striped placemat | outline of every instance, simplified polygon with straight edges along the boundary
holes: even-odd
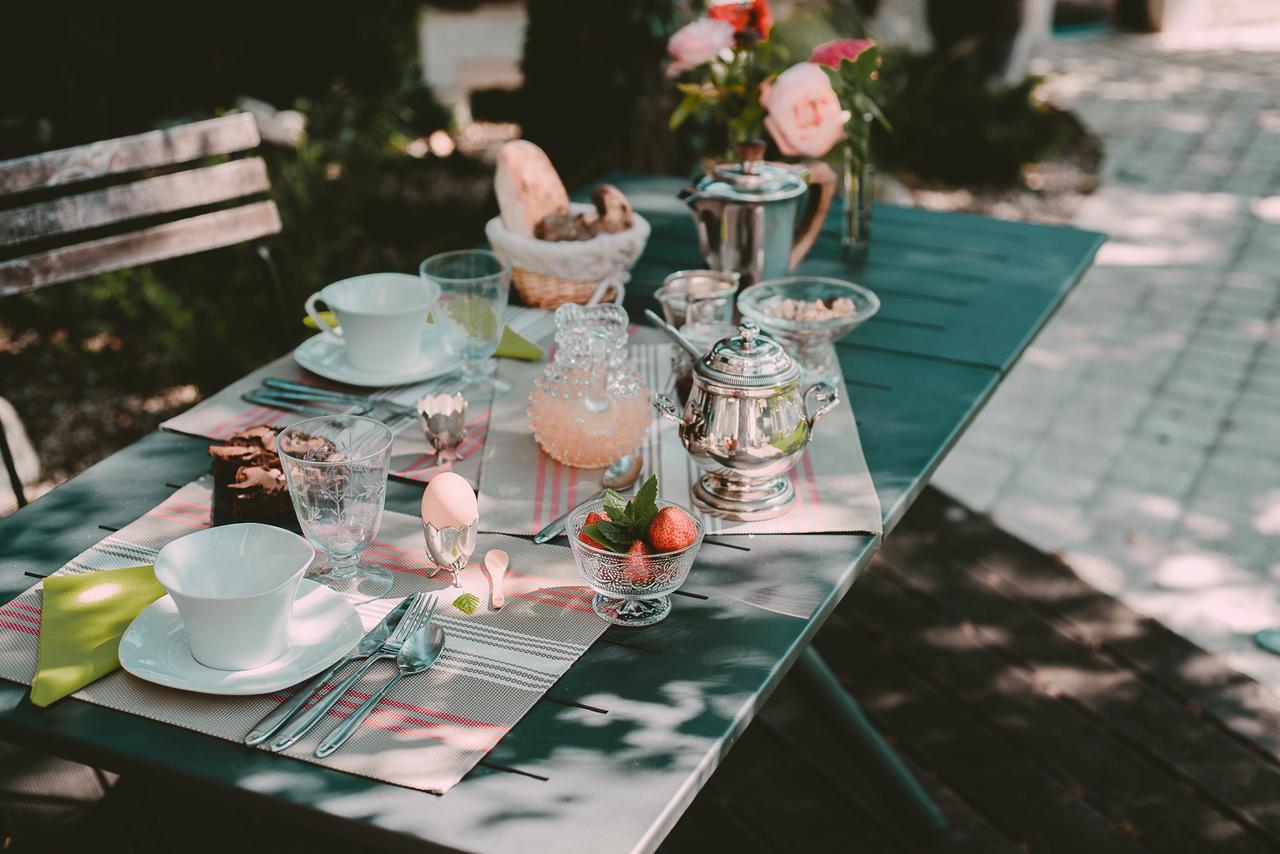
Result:
[[[514,389],[494,402],[481,470],[479,496],[482,530],[528,536],[598,492],[603,469],[576,469],[559,464],[541,452],[530,432],[527,415],[528,395],[543,365],[506,363],[502,374]],[[882,533],[881,508],[862,452],[853,411],[843,390],[841,402],[818,422],[807,450],[789,476],[798,496],[790,513],[768,521],[738,522],[700,514],[708,534]],[[678,426],[655,413],[653,424],[641,450],[645,477],[657,472],[662,499],[691,507],[690,488],[701,475],[679,440]],[[651,390],[667,390],[671,372],[671,344],[654,342],[655,331],[646,329],[634,333],[629,352],[642,378]]]
[[[353,602],[367,631],[404,596],[417,591],[440,592],[435,619],[448,634],[446,649],[437,664],[427,672],[401,681],[345,746],[325,760],[311,754],[331,726],[323,725],[282,755],[416,790],[443,793],[452,787],[490,750],[600,635],[607,626],[590,608],[590,591],[583,587],[568,549],[499,535],[482,535],[472,564],[460,572],[461,589],[429,578],[419,518],[387,512],[376,541],[363,558],[393,570],[396,584],[387,598]],[[78,699],[236,742],[286,695],[228,697],[197,694],[157,686],[118,670],[72,695]],[[144,516],[79,555],[57,573],[82,573],[151,563],[160,546],[210,524],[211,483],[207,477],[190,483]],[[0,608],[0,677],[30,685],[36,665],[42,596],[40,584]],[[506,604],[500,611],[489,611],[488,577],[480,563],[486,550],[501,546],[511,555]],[[335,726],[393,672],[392,663],[379,664],[330,714]],[[450,603],[468,591],[483,603],[474,615],[468,616]]]
[[[190,409],[164,422],[162,428],[222,442],[238,431],[262,424],[283,427],[312,416],[247,403],[241,398],[243,394],[260,388],[264,379],[274,376],[334,389],[340,386],[311,374],[295,362],[291,354],[286,354],[226,387]],[[491,401],[488,396],[468,393],[467,435],[458,449],[464,456],[462,460],[439,463],[416,418],[387,422],[396,432],[391,461],[392,476],[426,484],[439,471],[452,470],[467,478],[475,488],[479,481],[480,451],[485,442]],[[515,331],[545,348],[550,343],[555,326],[552,312],[522,307],[508,307],[505,319]],[[425,394],[443,389],[436,379],[419,383],[395,386],[377,390],[341,388],[345,391],[412,406]],[[501,371],[514,360],[499,360]]]

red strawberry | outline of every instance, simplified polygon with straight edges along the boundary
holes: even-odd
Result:
[[[646,542],[641,539],[636,539],[626,553],[627,557],[624,562],[623,573],[630,584],[643,584],[648,582],[652,579],[650,563],[644,558],[653,553]]]
[[[611,521],[607,513],[589,512],[584,523],[584,527],[590,525],[597,524],[602,521]],[[598,549],[609,550],[606,546],[598,542],[585,533],[579,532],[579,540]]]
[[[668,506],[659,510],[647,527],[646,535],[655,552],[662,553],[680,550],[692,544],[697,539],[697,527],[692,518],[683,510],[677,507]]]

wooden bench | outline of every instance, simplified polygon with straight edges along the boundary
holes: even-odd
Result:
[[[0,162],[0,298],[118,270],[269,237],[282,231],[264,160],[247,154],[261,143],[253,116],[239,113],[209,120],[47,152]],[[20,507],[27,503],[10,447],[0,424],[0,454]],[[266,264],[286,326],[292,321],[268,248],[262,243],[257,250]]]

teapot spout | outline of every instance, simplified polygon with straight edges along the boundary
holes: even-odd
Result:
[[[660,414],[666,418],[682,425],[686,423],[676,403],[666,394],[657,393],[652,397],[653,404]]]

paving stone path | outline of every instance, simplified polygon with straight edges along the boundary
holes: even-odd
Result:
[[[1107,145],[1102,188],[1078,211],[1077,224],[1111,235],[1095,265],[937,475],[937,485],[1038,547],[1060,553],[1086,580],[1225,657],[1229,663],[1280,691],[1280,658],[1257,650],[1250,637],[1257,629],[1280,624],[1280,35],[1256,26],[1234,35],[1213,34],[1212,46],[1152,37],[1107,37],[1056,41],[1052,49],[1053,96],[1073,108]]]

